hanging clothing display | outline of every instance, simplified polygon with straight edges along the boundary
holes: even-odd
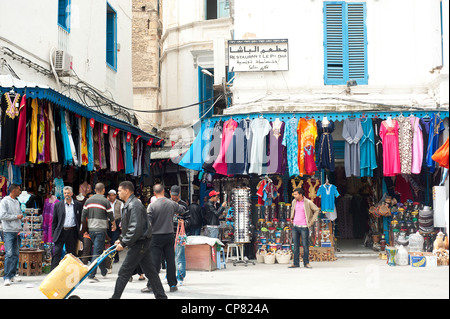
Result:
[[[360,145],[359,143],[364,133],[362,127],[361,122],[359,118],[348,118],[344,120],[343,129],[342,135],[346,142],[345,145],[345,155],[344,153],[345,165],[346,177],[355,176],[360,176]]]
[[[26,162],[26,143],[27,137],[26,133],[27,133],[26,127],[27,117],[26,96],[25,94],[22,98],[19,109],[19,121],[18,125],[16,143],[15,147],[15,151],[14,164],[18,166],[24,165]]]
[[[285,131],[285,123],[277,118],[275,121],[270,123],[271,127],[269,134],[269,156],[268,161],[267,174],[284,174],[286,167],[286,155],[285,157],[286,149],[282,142],[284,137]]]
[[[87,119],[83,117],[82,119],[81,117],[81,153],[81,165],[85,166],[89,163],[88,156],[88,151],[87,132]],[[112,168],[111,171],[113,171]]]
[[[332,221],[334,221],[337,217],[336,209],[335,204],[335,199],[339,197],[340,195],[338,191],[336,186],[331,184],[324,184],[319,187],[317,194],[321,199],[321,208],[322,212],[326,214],[327,218]]]
[[[91,125],[89,125],[91,124],[87,125],[87,139],[88,157],[88,161],[87,170],[89,171],[93,171],[94,169],[94,150],[93,133],[93,129]]]
[[[428,148],[426,152],[427,164],[430,173],[434,173],[436,166],[436,162],[432,160],[432,156],[436,151],[439,147],[439,137],[442,132],[445,128],[444,129],[444,124],[442,120],[438,114],[434,114],[431,118],[431,122],[429,130]]]
[[[233,136],[226,154],[227,170],[227,175],[244,174],[248,174],[250,160],[249,159],[251,147],[252,139],[252,132],[250,128],[251,121],[248,119],[244,119],[239,122],[238,126],[234,132]]]
[[[420,119],[420,125],[422,133],[423,143],[424,152],[423,157],[422,168],[428,169],[427,162],[427,155],[428,147],[429,133],[431,122],[431,117],[427,115]]]
[[[398,135],[399,125],[397,121],[388,119],[388,120],[382,122],[380,132],[380,136],[382,140],[383,144],[383,162],[384,176],[394,176],[400,174],[401,170],[399,150],[399,146]]]
[[[124,133],[124,134],[122,137],[124,145],[125,155],[125,174],[132,174],[134,171],[132,155],[131,148],[131,141],[129,142],[126,141],[126,133]]]
[[[37,164],[40,164],[45,162],[45,125],[44,112],[43,101],[40,101],[40,103],[38,103],[38,137],[37,142],[38,140],[37,155]]]
[[[261,175],[266,174],[263,169],[263,165],[266,155],[266,148],[267,150],[266,141],[266,137],[269,133],[271,129],[270,123],[267,119],[263,118],[258,118],[253,120],[250,126],[253,135],[251,153],[250,157],[251,161],[249,171],[250,174],[256,174]]]
[[[33,99],[31,105],[32,110],[31,114],[30,133],[29,156],[29,162],[34,163],[36,163],[37,159],[38,135],[38,103],[38,99]]]
[[[304,154],[304,166],[306,175],[314,175],[314,172],[318,170],[315,163],[315,158],[314,147],[311,145],[304,147],[305,156]]]
[[[287,159],[287,163],[289,171],[289,176],[299,176],[298,155],[298,138],[297,129],[299,120],[294,117],[290,118],[285,125],[285,133],[283,137],[282,145],[286,147]]]
[[[373,172],[377,167],[377,163],[375,149],[375,141],[373,127],[372,119],[366,117],[361,123],[363,131],[363,135],[360,141],[360,176],[363,177],[368,176],[373,177]]]
[[[65,110],[61,108],[59,110],[61,121],[61,131],[63,139],[64,149],[64,165],[71,165],[73,164],[73,160],[70,141],[69,139],[68,130],[66,123]]]
[[[333,121],[329,121],[324,119],[323,121],[318,120],[317,124],[317,128],[319,141],[319,149],[316,151],[317,155],[317,165],[318,169],[328,169],[333,173],[335,169],[335,158],[333,140],[332,134],[335,129],[335,125]]]
[[[383,147],[382,140],[380,136],[380,134],[381,124],[383,120],[380,118],[373,118],[372,121],[373,122],[374,140],[376,159],[376,163],[377,167],[378,168],[374,169],[373,176],[374,178],[379,179],[383,177]]]
[[[13,93],[13,94],[8,93],[4,93],[1,98],[1,131],[2,145],[1,149],[0,160],[6,160],[10,161],[14,160],[16,144],[17,135],[17,131],[19,123],[19,110],[20,94]]]
[[[117,172],[117,137],[114,136],[114,131],[111,127],[108,134],[110,150],[110,170],[113,172]]]
[[[210,173],[215,173],[215,171],[213,167],[214,163],[218,156],[220,151],[221,141],[222,137],[223,121],[217,121],[214,126],[211,138],[208,149],[209,149],[208,153],[202,166],[203,170]]]
[[[432,156],[433,161],[437,162],[439,166],[444,168],[449,169],[449,139],[448,137],[446,141]]]
[[[59,202],[59,201],[54,195],[46,199],[43,207],[42,216],[43,220],[42,225],[43,232],[42,233],[42,241],[45,243],[53,242],[52,231],[52,225],[54,208],[55,204]]]
[[[412,116],[409,117],[410,121],[412,130],[412,153],[411,174],[420,174],[422,166],[424,149],[423,144],[423,135],[421,131],[422,130],[420,124],[420,118]]]
[[[221,145],[219,153],[213,165],[214,170],[218,174],[224,175],[228,176],[227,171],[226,155],[228,148],[233,136],[233,134],[237,127],[238,123],[232,119],[228,119],[223,125],[222,132]]]
[[[398,136],[399,142],[399,150],[401,169],[401,174],[411,174],[412,160],[412,144],[413,140],[412,129],[411,123],[409,118],[408,118],[401,115],[395,119],[399,122],[399,132]]]
[[[315,119],[311,119],[301,118],[299,121],[297,129],[299,149],[298,159],[299,167],[299,175],[302,176],[307,174],[305,167],[305,148],[309,148],[310,152],[312,152],[315,161],[315,154],[314,149],[317,136],[317,128],[316,124]],[[309,147],[312,146],[312,149]]]

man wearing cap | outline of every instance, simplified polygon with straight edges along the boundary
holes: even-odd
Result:
[[[219,200],[220,193],[214,190],[209,193],[209,199],[207,203],[205,203],[205,218],[207,223],[207,227],[209,230],[209,237],[215,238],[219,238],[219,230],[218,226],[220,225],[219,218],[225,209],[226,203],[224,202],[219,209],[216,209],[216,204]]]
[[[108,231],[108,235],[111,239],[110,243],[111,243],[112,246],[119,237],[121,233],[121,229],[119,226],[121,221],[122,215],[122,210],[124,205],[122,201],[118,200],[117,199],[117,193],[114,189],[110,189],[108,193],[107,198],[109,200],[112,210],[113,210],[114,218],[116,226],[116,230],[114,231],[111,230],[111,222]],[[119,254],[115,254],[114,259],[114,263],[120,262],[119,261]]]

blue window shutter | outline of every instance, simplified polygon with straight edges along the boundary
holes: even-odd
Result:
[[[324,77],[326,85],[334,85],[343,84],[345,81],[345,63],[344,61],[345,57],[344,46],[345,42],[344,33],[344,2],[324,2],[324,42],[325,72]]]
[[[348,80],[356,80],[358,85],[368,85],[367,64],[367,41],[365,19],[365,3],[347,3],[348,11],[347,9],[348,39]]]
[[[106,29],[106,61],[110,67],[112,67],[115,71],[117,68],[117,40],[117,14],[108,4],[107,8]]]
[[[70,32],[70,0],[58,0],[58,25],[59,25],[68,32]]]
[[[200,71],[204,68],[198,67],[199,91],[199,102],[205,101],[211,99],[214,95],[214,87],[213,89],[214,79]],[[213,109],[209,110],[215,101],[212,100],[207,102],[199,104],[199,117],[205,116],[205,118],[211,117],[213,114]],[[208,69],[208,71],[213,72],[213,69]],[[206,111],[208,113],[205,115]]]
[[[324,2],[324,54],[325,66],[324,79],[325,85],[345,85],[348,80],[356,80],[358,85],[368,85],[367,58],[367,35],[365,19],[365,14],[366,8],[365,3],[348,3],[341,1],[334,1],[332,2]]]

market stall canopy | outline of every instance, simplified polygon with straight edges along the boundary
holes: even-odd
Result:
[[[56,91],[48,86],[37,84],[32,82],[28,82],[14,78],[10,75],[0,75],[0,90],[1,94],[9,91],[12,89],[21,94],[26,94],[28,97],[33,98],[46,99],[70,111],[79,115],[113,127],[130,133],[137,136],[141,136],[142,139],[146,141],[153,139],[153,145],[162,146],[162,144],[155,144],[162,139],[143,131],[134,125],[125,121],[104,113],[101,113],[66,96]]]

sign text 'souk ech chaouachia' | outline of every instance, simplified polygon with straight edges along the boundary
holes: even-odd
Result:
[[[245,72],[276,71],[285,71],[289,70],[289,62],[288,39],[257,39],[253,40],[232,40],[228,41],[229,72]]]

